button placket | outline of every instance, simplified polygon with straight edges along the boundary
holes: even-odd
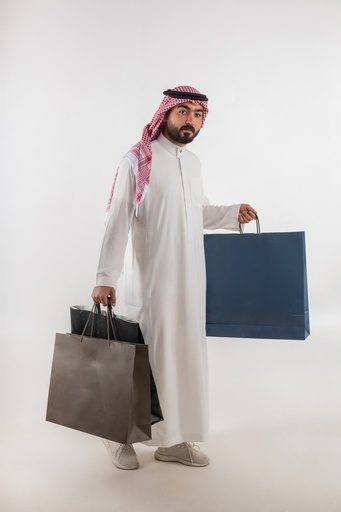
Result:
[[[182,183],[184,198],[185,211],[188,234],[189,241],[193,241],[193,220],[192,216],[193,214],[191,204],[191,196],[189,182],[189,177],[186,171],[186,166],[184,160],[180,156],[179,160],[179,164]]]
[[[179,149],[178,148],[177,152],[179,167],[181,182],[182,186],[184,205],[185,209],[186,223],[187,221],[187,202],[185,186],[183,169],[182,165],[182,161],[181,156]]]

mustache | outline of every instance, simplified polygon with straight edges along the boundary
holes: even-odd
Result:
[[[193,126],[189,125],[184,125],[186,126],[181,127],[180,131],[183,130],[188,130],[193,132],[191,133],[195,133],[195,130]]]

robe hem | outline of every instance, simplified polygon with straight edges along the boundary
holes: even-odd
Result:
[[[155,438],[148,441],[143,442],[142,444],[153,447],[168,447],[185,442],[205,442],[208,437],[208,431],[203,434],[180,434],[171,438],[167,438],[166,440],[162,440]]]

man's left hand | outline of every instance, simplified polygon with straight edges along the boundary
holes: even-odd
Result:
[[[238,217],[238,221],[241,225],[242,224],[248,223],[253,220],[257,217],[257,212],[253,207],[248,204],[241,204]]]

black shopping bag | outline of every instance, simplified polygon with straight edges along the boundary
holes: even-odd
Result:
[[[120,340],[140,344],[144,344],[144,339],[138,322],[115,314],[110,306],[106,310],[102,310],[99,305],[91,311],[87,306],[81,305],[70,307],[71,332],[74,334],[82,334],[83,332],[87,336],[106,339],[108,336],[108,326],[107,317],[108,311],[111,316],[113,322],[109,322],[109,338],[113,340],[117,338]],[[151,408],[151,425],[163,420],[163,416],[160,404],[157,390],[154,378],[150,368],[150,386]],[[116,334],[112,331],[114,327]],[[91,318],[88,317],[91,312]]]
[[[306,339],[309,334],[309,318],[305,239],[305,232],[281,232],[275,233],[241,234],[204,234],[207,285],[206,300],[206,332],[208,336],[225,337],[288,339]]]
[[[56,334],[47,407],[46,420],[61,425],[124,444],[151,440],[150,405],[150,395],[148,345],[119,342],[72,334],[61,334]]]

